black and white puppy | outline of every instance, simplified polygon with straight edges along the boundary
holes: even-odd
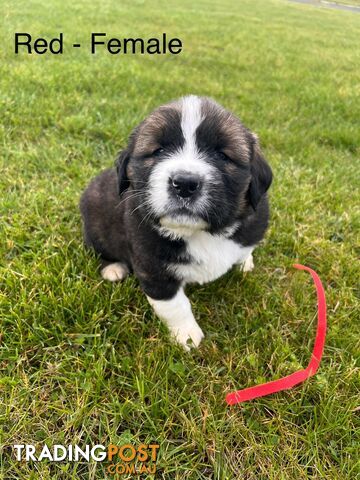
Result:
[[[83,194],[80,203],[84,224],[85,243],[99,254],[102,262],[101,271],[103,278],[112,281],[122,280],[130,271],[135,274],[150,303],[159,317],[164,320],[174,338],[188,350],[191,345],[198,346],[204,335],[193,315],[189,300],[184,292],[185,285],[192,282],[203,283],[211,281],[224,274],[234,265],[240,265],[245,271],[253,268],[252,251],[263,237],[268,224],[269,210],[266,192],[272,182],[272,172],[261,153],[257,137],[241,124],[238,118],[211,99],[197,96],[187,96],[158,108],[133,130],[128,145],[119,155],[116,168],[106,170],[93,180]]]

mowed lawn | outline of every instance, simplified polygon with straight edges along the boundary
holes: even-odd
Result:
[[[156,479],[354,479],[360,476],[358,424],[359,360],[359,230],[359,171],[360,15],[274,0],[171,2],[58,0],[33,2],[2,0],[1,5],[0,147],[1,151],[0,298],[1,333],[0,388],[1,479],[104,479],[107,463],[16,462],[11,444],[32,444],[41,449],[42,445],[160,443]],[[134,277],[119,285],[101,281],[96,258],[83,248],[78,203],[82,191],[92,177],[113,163],[117,151],[123,147],[132,128],[158,105],[189,92],[210,96],[238,114],[245,124],[259,135],[264,152],[274,170],[271,225],[263,245],[255,251],[256,270],[245,275],[234,270],[212,284],[187,288],[196,318],[207,335],[199,350],[187,353],[170,341],[166,329],[152,312]],[[231,407],[225,404],[226,392],[286,375],[307,366],[315,335],[316,299],[310,276],[291,267],[297,261],[316,268],[326,288],[329,326],[324,357],[318,375],[293,390]],[[109,37],[152,37],[163,33],[183,39],[183,53],[171,56],[110,55],[103,49],[91,56],[88,45],[91,32],[106,32]],[[64,55],[14,55],[14,32],[25,32],[50,38],[64,32]],[[83,44],[79,50],[69,46],[76,42]]]

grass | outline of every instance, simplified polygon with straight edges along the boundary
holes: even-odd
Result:
[[[158,0],[150,5],[139,0],[93,2],[61,0],[28,2],[4,0],[1,5],[2,36],[0,90],[1,206],[0,273],[1,299],[0,416],[2,453],[0,470],[4,479],[104,479],[106,464],[82,463],[16,462],[10,445],[21,443],[41,445],[156,442],[160,444],[157,479],[354,479],[360,477],[358,424],[359,355],[358,250],[359,240],[359,53],[360,15],[280,1],[167,2]],[[189,354],[172,344],[165,329],[154,316],[134,277],[117,286],[100,280],[96,260],[82,246],[78,199],[88,180],[113,162],[116,151],[124,145],[131,130],[155,106],[186,93],[208,94],[238,114],[259,137],[276,176],[271,191],[272,221],[265,243],[255,253],[256,270],[246,275],[233,271],[211,284],[188,288],[195,314],[207,335],[200,349]],[[316,268],[327,291],[329,325],[325,355],[318,375],[296,389],[229,408],[223,400],[227,391],[285,375],[307,365],[314,335],[315,299],[311,278],[290,268],[296,260]],[[184,52],[177,56],[111,56],[103,51],[92,57],[84,47],[92,31],[103,31],[115,36],[152,36],[164,31],[183,40]],[[62,56],[13,55],[14,31],[53,36],[64,31],[66,45],[79,41],[83,49],[67,49]]]

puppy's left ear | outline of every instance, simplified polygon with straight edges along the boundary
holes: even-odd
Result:
[[[118,154],[116,161],[116,166],[118,178],[118,191],[120,196],[129,186],[131,184],[127,175],[127,167],[130,157],[130,153],[128,147]]]
[[[272,171],[269,165],[263,156],[261,151],[257,137],[254,134],[252,145],[252,151],[250,163],[250,169],[252,178],[249,187],[249,199],[250,203],[254,210],[255,210],[261,198],[266,192],[270,186],[272,181]]]

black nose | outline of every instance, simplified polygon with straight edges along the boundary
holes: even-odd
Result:
[[[175,174],[170,180],[172,186],[178,195],[183,198],[187,198],[193,195],[197,191],[201,188],[201,181],[199,176],[192,174],[187,174],[184,173],[180,174]]]

